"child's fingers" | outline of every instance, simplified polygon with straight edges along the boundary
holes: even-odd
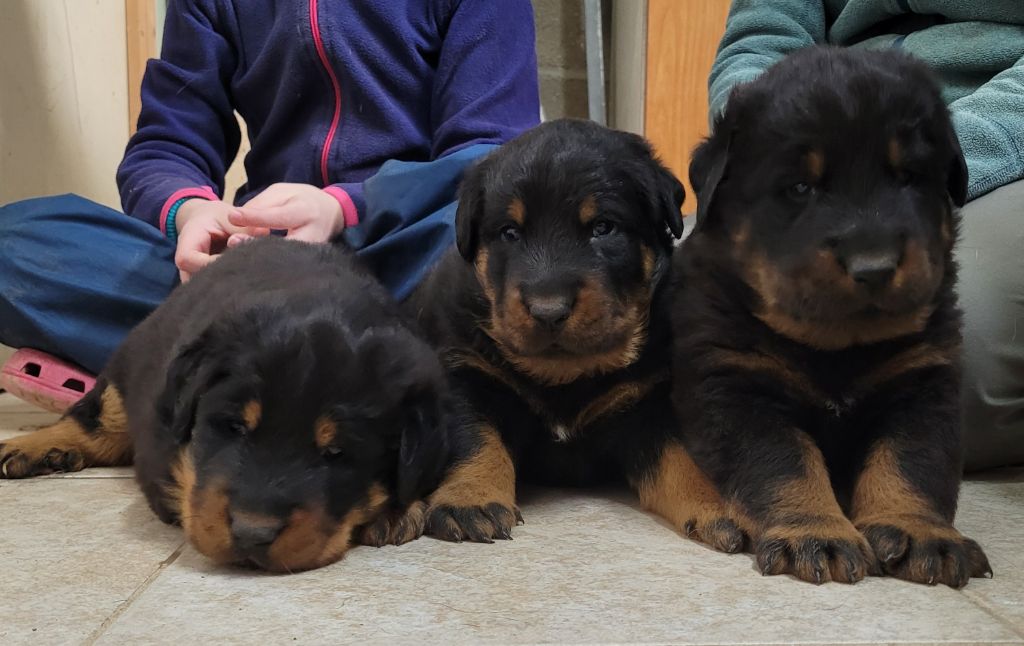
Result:
[[[183,272],[183,280],[187,280],[190,275],[206,264],[203,258],[208,258],[212,243],[211,232],[198,226],[186,226],[180,233],[177,243],[177,247],[175,255],[175,263],[180,271]]]
[[[188,251],[183,253],[176,259],[176,263],[180,271],[190,275],[193,274],[217,258],[216,256],[205,253],[201,251]]]
[[[251,228],[280,229],[292,229],[306,224],[310,215],[302,209],[291,205],[284,205],[265,208],[243,207],[236,212],[229,215],[229,222],[235,226]]]
[[[227,241],[227,248],[234,248],[252,239],[252,237],[247,234],[232,234]]]
[[[315,227],[300,227],[289,231],[286,236],[287,239],[313,243],[321,243],[326,242],[329,236],[325,233],[316,229]]]

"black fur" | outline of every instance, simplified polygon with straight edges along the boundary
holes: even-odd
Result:
[[[320,531],[353,518],[373,522],[371,488],[378,488],[396,515],[434,488],[448,461],[448,400],[443,372],[436,353],[380,286],[341,248],[267,238],[232,249],[177,290],[127,338],[110,361],[94,389],[68,413],[86,436],[115,429],[99,429],[104,412],[101,400],[106,388],[115,388],[123,400],[137,478],[153,510],[166,522],[181,522],[175,489],[181,485],[173,468],[186,447],[195,473],[195,491],[223,491],[228,509],[215,520],[234,526],[233,516],[243,513],[286,528],[296,512],[322,514]],[[252,562],[271,569],[299,569],[326,564],[292,545],[296,559],[275,563],[263,553],[248,551],[236,542],[230,554],[220,550],[215,558]],[[317,445],[315,428],[320,420],[330,420],[337,432],[329,445]],[[260,411],[255,428],[246,428],[245,406],[258,401]]]
[[[673,238],[682,234],[680,207],[684,196],[681,184],[654,156],[646,141],[634,135],[608,130],[589,122],[564,120],[546,123],[500,148],[469,171],[461,184],[457,223],[457,249],[444,258],[408,303],[446,358],[469,442],[454,451],[462,463],[472,463],[482,439],[472,431],[484,425],[495,427],[514,464],[517,481],[575,485],[625,479],[636,482],[651,470],[673,428],[668,380],[669,308],[666,292]],[[449,539],[485,540],[508,537],[515,509],[483,497],[462,508],[448,504],[433,506],[427,532]],[[555,367],[613,350],[623,337],[616,329],[629,306],[641,308],[643,337],[632,360],[606,369],[580,370],[552,379],[529,368],[531,359],[550,360]],[[569,437],[559,436],[584,409],[617,387],[634,383],[651,384],[642,398],[576,428]],[[541,319],[532,319],[536,301],[564,309],[565,320],[547,329]],[[613,305],[573,333],[574,318],[596,301],[589,296],[605,298]],[[496,332],[498,314],[520,309],[520,318]],[[520,209],[526,221],[518,223],[509,210]],[[649,274],[645,274],[644,254],[649,254]],[[594,218],[584,225],[581,210]]]
[[[820,570],[780,564],[773,532],[796,531],[821,520],[819,509],[801,509],[791,485],[810,474],[815,452],[824,457],[836,501],[861,531],[869,530],[871,509],[852,509],[857,484],[873,451],[889,448],[899,469],[892,480],[905,483],[928,509],[917,510],[947,541],[934,549],[963,556],[952,529],[959,483],[961,452],[958,366],[961,317],[954,290],[956,267],[951,254],[957,228],[956,206],[964,204],[967,170],[939,90],[925,67],[902,53],[813,48],[789,56],[752,83],[736,87],[711,136],[695,151],[689,173],[699,201],[697,230],[676,256],[674,298],[674,401],[687,447],[724,494],[746,515],[765,572],[788,571],[811,580]],[[870,547],[857,567],[838,564],[838,553],[814,555],[852,581],[874,567],[874,555],[888,573],[917,580],[903,552],[894,556],[868,534]],[[967,566],[957,561],[929,581],[963,585],[967,580],[952,570],[978,575],[988,570],[979,549]],[[926,539],[906,529],[910,542]],[[807,532],[821,543],[830,537]]]

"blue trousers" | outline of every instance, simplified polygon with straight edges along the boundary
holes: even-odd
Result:
[[[155,227],[75,195],[31,199],[0,207],[0,344],[12,347],[32,347],[77,363],[94,374],[99,373],[128,332],[165,299],[178,282],[173,246]],[[495,146],[475,145],[429,163],[388,161],[363,187],[366,207],[359,224],[342,235],[397,299],[407,297],[432,265],[454,242],[455,193],[464,168]]]

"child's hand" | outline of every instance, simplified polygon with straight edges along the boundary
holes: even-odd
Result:
[[[175,263],[178,268],[182,282],[187,282],[196,271],[213,261],[226,248],[229,237],[233,235],[245,235],[250,236],[267,235],[269,231],[264,229],[239,227],[231,224],[228,216],[238,209],[227,202],[198,199],[191,199],[180,206],[176,218],[178,236]]]
[[[236,227],[267,230],[286,230],[288,239],[317,243],[327,242],[344,229],[344,219],[341,206],[335,198],[313,185],[292,183],[278,183],[270,186],[243,206],[239,207],[229,214],[229,222]],[[230,246],[234,246],[252,235],[240,234],[231,236]]]

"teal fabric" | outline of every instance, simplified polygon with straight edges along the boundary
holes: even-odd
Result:
[[[734,0],[708,83],[712,117],[721,112],[734,85],[752,80],[770,65],[796,49],[815,44],[878,48],[899,47],[931,65],[941,82],[969,168],[968,199],[972,199],[1011,182],[1024,178],[1024,0]]]

